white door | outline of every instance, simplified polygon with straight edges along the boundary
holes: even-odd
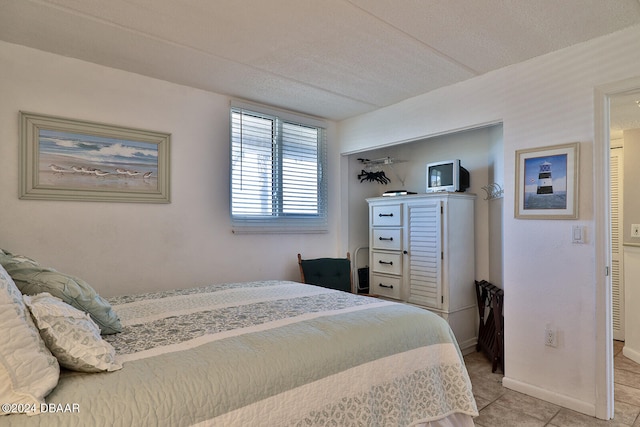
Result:
[[[623,183],[623,149],[621,143],[612,140],[610,154],[610,163],[611,227],[611,248],[612,252],[611,261],[612,301],[612,314],[613,338],[616,340],[624,341],[625,337],[624,286],[623,263],[623,249],[622,245],[623,239],[623,220],[622,216],[623,212],[623,201],[622,197]]]
[[[408,267],[409,292],[408,301],[417,304],[436,309],[442,309],[442,256],[441,227],[442,205],[440,200],[428,200],[416,205],[411,204],[407,205],[407,243],[409,260]]]

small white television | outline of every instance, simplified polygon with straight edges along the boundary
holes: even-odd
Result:
[[[465,168],[461,166],[459,159],[427,163],[426,169],[426,192],[463,192],[469,187],[470,181],[469,173]]]

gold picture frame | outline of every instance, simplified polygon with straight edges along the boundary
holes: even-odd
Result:
[[[20,166],[19,195],[20,199],[152,203],[170,203],[170,134],[165,133],[20,111]]]
[[[579,142],[521,150],[516,150],[516,176],[515,217],[521,219],[578,219],[579,149]]]

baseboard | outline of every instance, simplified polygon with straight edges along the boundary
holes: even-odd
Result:
[[[477,342],[477,338],[474,337],[466,340],[463,342],[459,342],[458,344],[461,352],[463,356],[465,356],[472,353],[478,351],[476,350]]]
[[[640,363],[640,353],[636,351],[631,349],[627,346],[625,345],[623,348],[622,352],[624,356],[628,358],[637,363]]]
[[[595,417],[596,411],[594,403],[589,403],[564,395],[560,394],[525,383],[506,377],[504,377],[502,382],[503,386],[509,389],[534,397],[590,416]]]

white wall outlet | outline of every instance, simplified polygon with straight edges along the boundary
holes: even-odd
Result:
[[[557,347],[557,333],[556,329],[549,326],[548,325],[545,329],[544,341],[546,346],[555,347]]]
[[[640,237],[640,224],[632,224],[631,227],[631,237]]]

